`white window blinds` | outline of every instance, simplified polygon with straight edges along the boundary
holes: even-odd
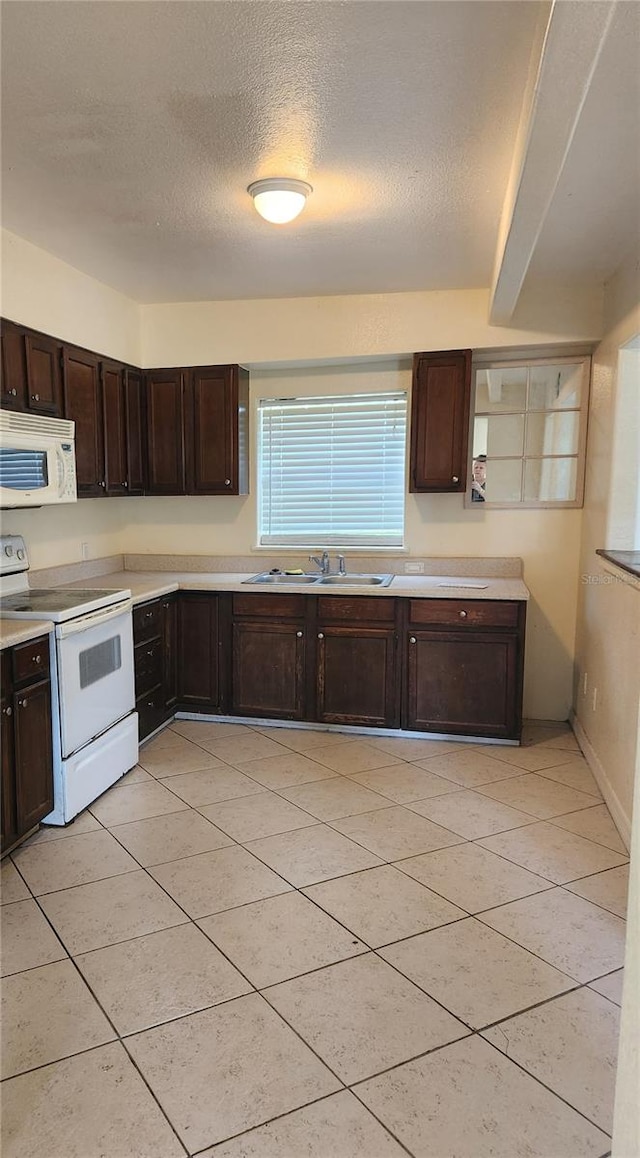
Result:
[[[259,533],[261,545],[398,546],[403,542],[407,394],[403,392],[335,396],[262,400],[259,405]]]

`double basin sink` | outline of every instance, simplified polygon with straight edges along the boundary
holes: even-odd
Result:
[[[281,573],[264,572],[243,581],[243,583],[260,585],[317,586],[347,587],[352,586],[373,586],[388,587],[394,579],[394,574],[373,575],[367,574],[349,574],[345,575],[335,574],[328,575],[314,574],[289,575]]]

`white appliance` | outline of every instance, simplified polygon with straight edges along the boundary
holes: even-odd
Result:
[[[68,503],[77,501],[74,422],[25,413],[17,413],[0,409],[0,508],[16,508],[37,507],[58,503]]]
[[[0,616],[15,619],[51,619],[55,624],[51,649],[51,671],[53,704],[54,808],[42,823],[65,825],[138,762],[138,718],[135,705],[131,591],[60,588],[30,589],[27,582],[28,557],[22,536],[0,536]]]

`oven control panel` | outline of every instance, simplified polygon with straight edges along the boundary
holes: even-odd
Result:
[[[27,551],[23,537],[19,535],[0,535],[0,574],[5,575],[19,573],[27,570],[29,566]]]

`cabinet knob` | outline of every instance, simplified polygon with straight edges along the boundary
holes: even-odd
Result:
[[[9,705],[3,709],[3,714],[4,714],[9,717],[13,714],[13,710],[11,706]]]
[[[147,707],[151,708],[155,708],[155,703],[153,700],[147,702]]]
[[[410,644],[415,645],[417,641],[415,636],[411,636],[409,640]]]
[[[28,702],[26,698],[18,701],[20,707],[24,708],[27,706]]]
[[[229,479],[225,479],[225,486],[230,486],[231,484],[231,480]]]
[[[317,638],[321,640],[324,639],[324,633],[318,633]]]
[[[459,477],[454,475],[453,477],[452,475],[452,482],[456,483],[459,482]]]
[[[105,480],[101,480],[98,485],[102,488],[106,488],[106,484]]]
[[[149,611],[145,613],[145,618],[147,619],[151,619],[153,616],[153,612],[151,611]]]
[[[303,636],[303,632],[301,631],[297,631],[296,634],[297,638],[302,638]]]
[[[121,484],[124,489],[127,489],[128,487],[128,483],[125,479]]]
[[[32,400],[36,401],[40,401],[40,395],[37,393],[31,395]]]
[[[154,653],[153,650],[153,649],[149,650],[146,653],[148,657],[152,657]]]
[[[11,396],[16,397],[17,395],[17,390],[16,388],[12,388],[10,391]]]
[[[41,662],[41,656],[42,655],[38,654],[36,655],[31,657],[33,662],[36,664],[40,664]]]
[[[468,614],[466,610],[461,610],[459,614],[460,616],[460,618],[466,618]]]

